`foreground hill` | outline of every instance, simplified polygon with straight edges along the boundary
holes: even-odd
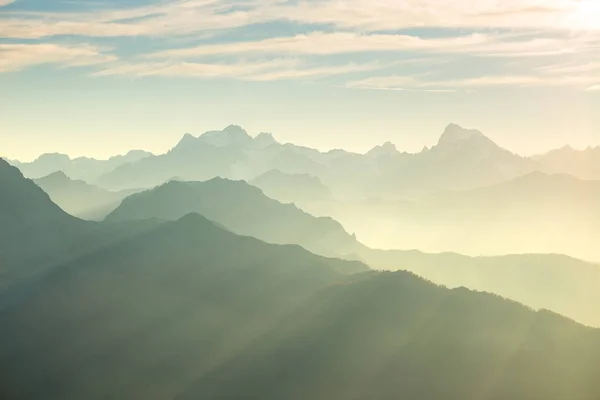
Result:
[[[492,296],[462,289],[450,290],[439,288],[406,273],[375,273],[358,276],[321,292],[260,341],[213,372],[202,377],[184,392],[180,399],[210,398],[215,399],[245,398],[266,400],[291,399],[341,400],[346,399],[406,399],[517,400],[534,399],[555,400],[566,399],[591,400],[598,397],[600,389],[594,370],[600,365],[600,331],[584,328],[548,312],[535,313],[517,304]]]
[[[315,253],[328,256],[336,256],[355,253],[360,245],[353,236],[347,233],[340,224],[330,218],[317,218],[304,212],[291,204],[282,204],[265,196],[260,190],[244,182],[216,178],[205,182],[187,182],[171,181],[153,190],[137,194],[125,199],[119,207],[107,217],[106,221],[110,222],[156,218],[167,220],[175,220],[191,212],[198,213],[226,227],[236,233],[255,237],[270,243],[283,244],[297,244]]]
[[[34,295],[0,313],[0,397],[27,399],[220,399],[393,399],[495,399],[596,400],[600,394],[597,371],[600,366],[600,333],[544,311],[537,313],[515,303],[490,295],[438,287],[407,273],[367,273],[349,276],[344,272],[364,269],[364,265],[316,257],[297,246],[272,246],[252,238],[236,236],[198,215],[190,215],[56,268],[38,283]]]
[[[0,269],[5,277],[9,274],[9,270],[28,263],[49,262],[78,245],[81,236],[87,232],[87,223],[69,215],[53,203],[45,192],[31,181],[24,178],[20,171],[0,158]]]
[[[44,190],[57,205],[70,214],[77,217],[88,220],[101,220],[118,206],[123,199],[136,191],[112,192],[87,183],[81,180],[73,180],[68,177],[61,171],[59,171],[42,178],[33,181]]]
[[[237,236],[198,215],[189,215],[178,221],[165,224],[148,232],[55,268],[36,284],[36,289],[27,299],[0,313],[0,324],[7,328],[0,331],[0,398],[103,398],[116,395],[121,398],[170,398],[192,380],[245,347],[277,325],[279,319],[315,293],[351,272],[368,270],[364,264],[318,257],[297,246],[270,245],[248,237]]]
[[[24,178],[19,170],[0,158],[0,290],[14,286],[22,279],[28,278],[46,270],[61,262],[81,255],[87,252],[141,231],[154,224],[151,220],[125,224],[100,224],[83,221],[68,214],[51,201],[48,195],[32,181]]]
[[[171,182],[153,190],[132,196],[124,201],[120,207],[107,217],[107,221],[122,222],[152,218],[175,220],[190,212],[199,213],[239,234],[252,236],[271,243],[288,244],[299,244],[310,251],[324,255],[363,260],[373,268],[391,270],[408,270],[439,283],[453,287],[465,286],[475,290],[489,291],[521,302],[535,308],[546,308],[563,314],[589,325],[600,326],[600,310],[593,305],[600,303],[600,266],[559,255],[536,256],[520,255],[508,257],[473,258],[451,254],[428,254],[411,251],[381,251],[368,249],[350,235],[336,222],[329,218],[317,218],[303,212],[292,205],[284,205],[267,197],[259,190],[243,182],[215,179],[207,182]]]

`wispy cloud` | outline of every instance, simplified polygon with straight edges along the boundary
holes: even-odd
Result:
[[[16,0],[0,0],[0,7],[13,3]]]
[[[178,77],[194,77],[213,78],[217,77],[232,78],[251,81],[270,81],[288,79],[311,78],[337,75],[374,70],[383,67],[380,63],[333,65],[327,66],[315,66],[295,58],[254,61],[245,61],[230,63],[171,62],[173,61],[161,62],[126,63],[109,66],[93,74],[95,76],[116,76],[121,75],[137,77],[161,76]]]
[[[600,3],[596,0],[513,0],[493,1],[471,0],[294,0],[174,0],[149,3],[143,6],[106,8],[106,3],[88,3],[88,9],[76,12],[36,12],[5,9],[0,15],[0,38],[9,38],[13,44],[0,46],[0,72],[13,71],[32,65],[48,63],[67,66],[108,63],[94,75],[225,77],[250,80],[303,79],[363,72],[361,80],[352,81],[348,86],[400,90],[452,90],[457,87],[533,86],[590,86],[598,72],[591,56],[600,50]],[[469,64],[470,77],[459,80],[430,81],[424,76],[412,82],[393,81],[407,72],[398,64],[392,77],[369,77],[367,73],[389,65],[382,62],[365,62],[358,53],[369,53],[369,59],[389,59],[451,58]],[[121,50],[118,38],[144,36],[158,41],[165,50],[137,57],[127,56],[126,51],[119,52],[121,60],[103,50],[87,44],[65,46],[56,38],[67,35],[86,43],[97,37]],[[236,34],[235,29],[268,22],[280,22],[300,25],[307,34],[288,36],[274,29],[271,36],[261,40],[247,40]],[[557,64],[544,67],[510,68],[502,61],[503,74],[490,75],[491,71],[470,62],[474,58],[508,58],[515,60],[526,57],[530,59],[546,58]],[[173,49],[174,38],[184,38],[193,42],[224,33],[228,37],[213,43]],[[216,56],[226,56],[234,61],[218,64],[210,60]],[[327,56],[343,56],[345,64],[335,63]],[[422,68],[443,73],[443,68],[432,64]],[[570,57],[585,61],[563,62]],[[564,77],[560,74],[579,74],[584,76]],[[0,5],[7,5],[12,0],[0,0]],[[32,39],[54,43],[31,43]],[[420,28],[408,34],[405,28]],[[436,28],[433,34],[425,32],[428,28]]]
[[[286,37],[271,38],[259,41],[239,42],[199,46],[188,48],[168,50],[148,55],[153,58],[178,58],[230,54],[275,54],[279,53],[313,55],[368,52],[414,52],[448,54],[467,54],[498,57],[507,56],[519,57],[530,56],[555,55],[595,49],[600,43],[586,37],[532,38],[509,34],[489,34],[477,33],[466,35],[427,39],[415,36],[396,34],[362,34],[350,32],[311,32],[313,33]]]
[[[600,8],[596,0],[515,0],[493,1],[471,0],[405,0],[401,1],[381,0],[323,0],[317,1],[247,0],[242,3],[229,0],[177,0],[140,7],[113,10],[99,9],[76,13],[7,13],[0,21],[0,37],[29,38],[59,35],[106,36],[125,36],[134,35],[163,36],[245,26],[251,24],[278,21],[291,21],[302,24],[322,24],[334,26],[339,30],[351,30],[369,32],[417,27],[437,27],[483,29],[496,28],[511,28],[545,30],[600,30]],[[0,4],[11,1],[0,0]]]
[[[451,80],[423,80],[418,77],[404,76],[389,76],[373,77],[349,82],[346,87],[353,88],[388,90],[422,90],[426,89],[440,91],[447,90],[472,89],[498,87],[500,86],[517,87],[564,86],[580,87],[584,88],[591,84],[599,81],[599,76],[567,76],[557,77],[526,75],[492,75],[480,77]]]
[[[593,92],[600,91],[600,84],[596,84],[598,85],[593,85],[586,88],[586,91],[591,92]],[[600,82],[600,79],[599,80]]]
[[[81,45],[69,46],[54,44],[0,44],[0,72],[12,72],[21,70],[31,66],[43,64],[59,64],[63,66],[85,66],[117,61],[117,57],[103,52],[99,47],[88,45]]]

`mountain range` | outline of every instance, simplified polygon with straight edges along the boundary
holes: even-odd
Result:
[[[242,181],[233,181],[217,178],[206,182],[181,182],[173,181],[152,190],[134,195],[126,199],[114,212],[107,216],[106,221],[123,223],[129,220],[143,220],[148,218],[175,221],[189,213],[199,213],[237,234],[252,236],[270,243],[300,245],[310,251],[321,255],[362,261],[376,269],[393,270],[408,270],[433,281],[451,287],[464,287],[491,292],[516,300],[537,309],[546,308],[560,313],[592,326],[600,326],[600,310],[593,306],[600,301],[600,267],[596,264],[558,255],[516,255],[511,257],[467,257],[456,254],[429,254],[413,251],[387,251],[368,248],[333,219],[316,217],[299,209],[292,204],[283,204],[267,197],[263,192]]]
[[[51,174],[45,177],[33,180],[34,182],[48,194],[54,203],[70,214],[77,217],[88,220],[102,220],[119,205],[122,200],[132,194],[138,192],[135,190],[126,190],[118,192],[112,192],[90,184],[82,180],[71,180],[62,170]]]
[[[56,153],[43,154],[31,163],[23,163],[16,161],[10,162],[19,168],[25,176],[32,179],[36,179],[44,177],[53,173],[61,171],[72,179],[83,180],[90,183],[95,181],[105,174],[124,164],[136,162],[153,154],[139,150],[133,150],[125,155],[116,156],[106,160],[99,160],[83,157],[72,159],[67,155]]]
[[[534,311],[507,299],[462,288],[446,289],[405,272],[375,272],[360,262],[320,257],[296,245],[275,245],[231,232],[229,226],[193,213],[172,221],[149,220],[141,230],[140,214],[124,221],[126,202],[149,197],[183,183],[195,191],[194,183],[171,182],[149,193],[133,195],[110,217],[121,222],[90,223],[70,216],[53,204],[46,193],[4,162],[0,163],[0,231],[4,240],[14,231],[21,231],[21,241],[34,234],[53,236],[72,225],[81,233],[74,240],[85,239],[86,232],[112,239],[89,247],[62,247],[62,260],[55,260],[41,272],[0,291],[0,385],[0,398],[13,399],[231,399],[393,399],[500,399],[595,400],[600,393],[597,371],[600,366],[600,330],[588,328],[547,311]],[[9,259],[10,267],[26,267],[16,259],[48,250],[44,240],[29,241],[23,246],[13,239],[14,258]],[[242,185],[253,196],[263,195],[259,190],[239,182],[216,180],[208,182],[209,189]],[[1,257],[11,247],[1,241]],[[4,301],[19,288],[21,296]],[[114,235],[116,227],[128,235]],[[287,207],[274,201],[269,207]],[[282,219],[281,230],[291,221]],[[213,198],[227,203],[227,196]]]
[[[522,157],[499,146],[479,131],[450,124],[444,131],[436,145],[414,154],[399,151],[389,142],[374,148],[364,155],[340,150],[325,152],[288,143],[279,143],[270,133],[262,133],[255,137],[250,136],[243,128],[232,124],[221,131],[210,131],[198,137],[187,134],[168,153],[157,155],[137,151],[105,161],[82,158],[71,160],[66,156],[58,154],[45,154],[32,163],[15,163],[28,177],[39,178],[61,170],[72,179],[78,179],[113,190],[152,188],[175,176],[183,180],[202,181],[217,177],[251,181],[274,169],[286,174],[308,174],[317,178],[341,200],[355,200],[367,197],[404,198],[416,198],[439,191],[464,190],[500,183],[536,171],[552,174],[566,173],[582,179],[600,179],[600,153],[596,147],[581,151],[567,147],[534,157]]]
[[[242,181],[234,181],[218,178],[203,182],[189,182],[171,181],[155,189],[134,195],[125,199],[120,206],[106,217],[106,221],[115,222],[153,218],[168,220],[176,220],[189,213],[198,213],[216,222],[238,234],[252,236],[270,243],[281,244],[297,244],[317,254],[328,256],[341,256],[355,253],[361,245],[335,220],[325,217],[317,218],[304,212],[292,204],[282,204],[264,195],[261,190]]]
[[[474,189],[438,192],[409,200],[398,200],[382,198],[363,201],[339,201],[303,203],[304,209],[316,215],[328,215],[343,223],[345,227],[355,232],[364,243],[382,248],[417,249],[428,252],[455,252],[472,255],[497,255],[513,253],[559,253],[593,261],[600,261],[600,250],[593,239],[600,234],[600,208],[596,201],[600,196],[600,181],[582,180],[566,174],[551,175],[540,172],[533,172],[502,183]]]

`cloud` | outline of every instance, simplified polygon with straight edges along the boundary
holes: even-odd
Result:
[[[583,62],[575,61],[570,61],[572,62],[551,65],[547,66],[540,67],[537,69],[541,72],[549,74],[566,74],[581,73],[600,72],[600,61]]]
[[[173,61],[161,62],[126,63],[109,66],[92,74],[96,76],[115,76],[122,75],[138,77],[160,76],[179,77],[190,77],[213,78],[218,77],[233,78],[251,81],[270,81],[288,79],[311,78],[362,72],[382,68],[381,63],[333,65],[326,66],[318,65],[311,65],[299,59],[291,58],[254,61],[246,61],[230,63],[171,62]]]
[[[0,7],[13,3],[16,0],[0,0]]]
[[[73,35],[106,37],[127,36],[168,36],[195,33],[217,29],[229,29],[253,24],[280,21],[289,21],[301,24],[314,24],[329,25],[338,30],[370,32],[418,27],[464,28],[486,30],[494,28],[543,30],[547,31],[566,30],[600,30],[600,8],[596,0],[530,0],[483,1],[479,0],[344,0],[301,0],[295,1],[273,0],[247,0],[242,2],[230,0],[176,0],[146,6],[108,10],[100,8],[82,12],[26,13],[13,11],[0,18],[0,37],[23,38],[38,38],[57,35]]]
[[[591,92],[593,92],[600,91],[600,84],[596,84],[598,85],[593,85],[586,88],[586,91]]]
[[[106,3],[86,3],[88,8],[77,12],[41,12],[6,10],[0,13],[0,37],[23,43],[0,46],[0,71],[18,70],[31,65],[51,63],[67,66],[107,63],[95,75],[230,77],[249,80],[304,79],[362,72],[364,79],[351,82],[348,86],[398,90],[447,91],[459,87],[590,85],[596,69],[592,61],[575,61],[571,64],[560,63],[570,57],[586,60],[600,48],[600,6],[597,0],[327,0],[171,0],[135,7],[106,8]],[[364,77],[364,73],[383,68],[383,64],[358,62],[358,53],[371,53],[369,58],[450,58],[473,76],[459,80],[444,80],[432,82],[421,76],[413,82],[395,82],[390,78]],[[102,38],[119,50],[120,42],[115,38],[143,36],[161,41],[161,48],[172,45],[178,37],[192,42],[225,32],[230,41],[168,50],[133,58],[123,51],[119,62],[106,50],[87,45],[74,46],[46,43],[33,44],[28,40],[57,41],[51,37],[66,35]],[[235,33],[236,28],[275,21],[298,24],[306,34],[282,37],[283,31],[265,30],[274,34],[262,40],[246,40]],[[472,63],[472,58],[546,58],[558,64],[543,67],[527,65],[510,67],[508,63],[496,64],[502,74],[490,75],[486,62]],[[224,54],[234,62],[219,65],[206,60]],[[347,64],[333,65],[330,55],[345,55]],[[399,33],[404,28],[416,28],[413,34]],[[561,74],[580,74],[584,77],[563,78]],[[404,71],[398,67],[395,76],[402,76]],[[0,0],[0,5],[9,4],[11,0]],[[437,66],[441,76],[445,71]],[[319,31],[310,29],[319,25]]]
[[[509,87],[534,87],[551,86],[584,87],[599,80],[598,76],[567,76],[555,77],[528,75],[494,75],[452,80],[436,80],[426,81],[418,77],[404,76],[394,76],[389,76],[373,77],[350,82],[346,86],[350,88],[376,89],[383,90],[431,90],[442,91],[448,89],[453,90],[466,89],[471,90],[479,88],[489,88],[506,86]]]
[[[117,61],[116,56],[104,53],[101,49],[95,46],[87,45],[79,45],[69,46],[54,44],[0,44],[0,72],[9,72],[18,71],[34,65],[47,64],[58,64],[64,66],[85,66]]]
[[[152,58],[181,58],[213,55],[236,54],[282,54],[325,55],[347,53],[372,52],[414,52],[448,54],[468,54],[497,57],[508,56],[514,57],[554,55],[594,49],[596,44],[593,40],[569,37],[551,38],[532,38],[509,34],[488,34],[476,33],[467,35],[426,39],[415,36],[396,34],[362,34],[350,32],[312,32],[312,33],[287,37],[278,37],[257,41],[237,42],[205,45],[188,48],[168,50],[148,55]]]
[[[103,76],[126,75],[139,77],[158,76],[212,77],[234,77],[241,78],[248,77],[257,73],[263,73],[267,71],[279,70],[283,68],[293,68],[300,64],[300,61],[295,59],[276,59],[274,60],[251,62],[239,62],[227,64],[194,63],[188,62],[136,63],[125,63],[118,65],[109,66],[93,74],[95,76]]]

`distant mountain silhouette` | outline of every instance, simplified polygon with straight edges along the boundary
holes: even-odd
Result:
[[[600,146],[594,147],[590,147],[584,150],[576,150],[569,146],[564,147],[541,155],[534,156],[533,159],[538,163],[540,170],[552,174],[562,173],[572,175],[582,179],[600,180]]]
[[[282,172],[278,170],[271,170],[249,182],[250,184],[259,188],[268,196],[279,201],[287,203],[293,203],[301,207],[303,204],[317,202],[332,200],[332,194],[328,187],[323,184],[320,179],[309,174],[291,174]]]
[[[567,316],[587,325],[600,327],[600,309],[595,305],[600,304],[600,265],[582,261],[570,257],[554,254],[526,254],[489,257],[469,257],[453,253],[428,254],[419,251],[377,250],[362,250],[360,259],[366,262],[374,269],[393,270],[407,270],[432,281],[452,288],[463,287],[498,294],[537,309],[548,309]]]
[[[382,157],[392,157],[400,154],[394,144],[390,142],[387,142],[382,145],[375,147],[365,154],[369,157],[377,158]]]
[[[174,221],[191,212],[196,212],[222,225],[238,234],[252,236],[270,243],[283,244],[297,244],[317,254],[335,256],[354,253],[361,246],[352,235],[348,234],[339,223],[330,218],[317,218],[304,212],[292,204],[282,204],[266,196],[261,190],[244,182],[217,178],[204,182],[184,182],[172,181],[155,189],[128,197],[119,207],[105,219],[110,222],[156,218]]]
[[[89,183],[95,182],[101,176],[124,164],[135,162],[152,155],[150,153],[138,150],[133,150],[124,155],[113,157],[107,160],[98,160],[84,157],[71,159],[66,155],[56,153],[43,155],[31,163],[20,163],[16,165],[26,177],[33,179],[41,178],[56,172],[62,171],[68,176],[73,179],[83,180]]]
[[[597,201],[600,197],[600,181],[583,181],[568,175],[549,175],[539,172],[534,172],[513,180],[495,185],[472,190],[439,192],[410,202],[383,201],[372,205],[363,204],[347,208],[331,206],[329,214],[357,233],[369,245],[377,244],[385,248],[414,248],[429,252],[451,251],[471,255],[490,255],[524,253],[560,253],[594,261],[600,261],[600,250],[593,239],[600,234],[600,205]]]
[[[119,205],[122,200],[129,195],[135,193],[135,191],[111,192],[89,184],[80,180],[72,180],[61,171],[33,181],[47,193],[54,202],[71,215],[84,219],[91,220],[102,220]]]
[[[375,148],[363,155],[340,150],[335,150],[324,153],[317,150],[289,143],[283,144],[276,141],[272,135],[264,133],[252,138],[243,128],[233,125],[221,131],[209,131],[197,138],[188,133],[168,154],[146,158],[135,163],[124,165],[103,176],[100,181],[103,186],[113,189],[157,186],[174,175],[186,180],[206,180],[216,177],[251,180],[271,170],[292,174],[309,174],[317,177],[340,198],[358,198],[368,193],[373,196],[411,196],[451,189],[465,189],[497,183],[536,170],[536,163],[532,160],[521,157],[501,148],[479,131],[464,129],[453,123],[445,130],[436,146],[416,154],[401,153],[389,142]]]
[[[548,312],[534,312],[511,301],[462,289],[450,290],[438,287],[409,274],[368,272],[349,276],[344,273],[364,269],[365,265],[314,256],[298,246],[269,245],[252,238],[237,236],[196,214],[179,219],[55,268],[37,284],[35,294],[0,313],[0,398],[90,399],[121,398],[150,400],[168,398],[193,399],[389,399],[401,397],[412,399],[558,399],[596,400],[600,391],[597,373],[600,363],[600,331],[588,329]]]
[[[424,194],[444,190],[467,189],[501,182],[531,171],[535,169],[534,162],[503,149],[479,131],[466,129],[454,124],[450,124],[441,136],[437,145],[418,154],[404,162],[390,166],[396,168],[386,171],[381,179],[386,179],[383,184],[394,189],[391,194]],[[385,194],[385,189],[381,189],[376,192]]]
[[[207,180],[218,176],[227,177],[232,177],[235,164],[243,163],[247,156],[244,152],[243,145],[252,142],[252,138],[238,126],[230,126],[221,131],[211,131],[198,138],[187,133],[176,146],[166,154],[150,157],[133,164],[126,164],[103,176],[99,181],[102,186],[115,190],[129,189],[133,186],[150,188],[161,184],[174,176],[178,177],[184,180]]]

